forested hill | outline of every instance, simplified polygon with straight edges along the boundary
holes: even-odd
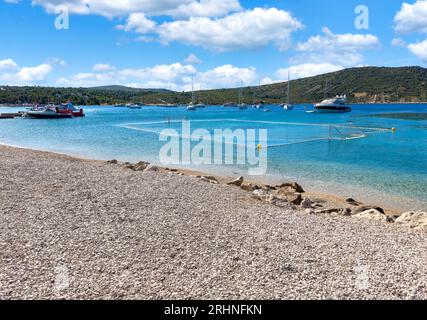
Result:
[[[376,102],[414,102],[427,101],[427,69],[419,67],[403,67],[397,68],[375,67],[365,67],[361,68],[352,68],[332,73],[291,81],[291,103],[316,102],[323,99],[325,92],[325,83],[327,96],[334,96],[340,94],[347,94],[351,102],[371,103]],[[95,105],[129,103],[145,103],[149,104],[172,103],[187,104],[191,99],[191,93],[176,92],[160,89],[140,89],[117,86],[111,86],[92,88],[64,88],[42,87],[18,87],[0,86],[0,104],[63,102],[69,100],[78,105]],[[250,104],[254,99],[258,102],[271,103],[279,103],[286,100],[287,82],[261,86],[242,88],[244,102]],[[208,104],[223,104],[229,102],[237,102],[240,88],[202,91],[196,92],[196,101]]]

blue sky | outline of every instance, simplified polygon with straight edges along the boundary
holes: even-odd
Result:
[[[125,1],[103,0],[0,0],[0,85],[92,86],[112,84],[131,85],[137,87],[159,87],[177,90],[190,90],[193,75],[196,89],[227,87],[282,81],[287,79],[287,68],[291,66],[292,79],[363,65],[382,66],[427,65],[427,0],[410,1],[392,0],[266,0],[129,0]],[[364,4],[363,12],[370,26],[355,27],[355,21],[359,16],[354,9]],[[57,29],[55,21],[63,26],[67,16],[69,29]]]

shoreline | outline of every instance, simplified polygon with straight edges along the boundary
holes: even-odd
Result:
[[[345,199],[354,197],[354,195],[349,195],[347,198],[331,192],[323,192],[309,185],[311,181],[308,179],[303,179],[305,183],[304,182],[305,195],[327,202],[331,206],[345,207],[347,203]],[[166,167],[157,163],[153,163],[164,171],[169,171],[168,169],[178,170],[188,176],[212,176],[224,183],[236,178],[236,175],[227,174],[210,171],[206,171],[177,166],[168,166]],[[24,147],[17,145],[9,144],[0,142],[0,146],[2,146],[30,151],[62,156],[68,158],[80,160],[87,162],[104,163],[114,159],[98,159],[87,157],[81,155],[62,152],[58,152],[49,150]],[[384,209],[387,215],[395,216],[404,212],[420,210],[407,207],[397,207],[386,205],[385,202],[379,201],[381,203],[369,203],[369,205],[377,205]],[[267,177],[256,179],[252,177],[244,177],[246,182],[253,184],[268,185],[280,183],[279,181],[271,177]],[[365,203],[366,199],[359,198],[355,200]],[[125,161],[118,161],[122,163],[130,163]],[[406,198],[406,200],[414,200],[410,198]],[[141,159],[142,163],[147,160]],[[286,181],[293,180],[291,179],[287,179]],[[302,181],[297,181],[295,182],[299,183]],[[279,179],[284,180],[284,178]]]
[[[304,194],[308,197],[318,199],[319,201],[327,203],[329,207],[345,208],[348,204],[345,197],[329,192],[322,192],[310,185],[310,181],[304,181],[303,189],[305,189]],[[220,174],[216,172],[211,172],[177,166],[165,166],[155,163],[154,164],[165,172],[176,171],[190,177],[198,177],[209,176],[213,177],[222,183],[226,183],[236,178],[236,175],[233,176],[229,174]],[[58,155],[67,158],[79,160],[87,162],[104,163],[114,159],[96,159],[79,155],[53,151],[42,149],[29,148],[0,142],[0,146],[2,146],[35,152],[39,152],[54,155]],[[418,210],[419,209],[388,206],[383,203],[370,203],[366,205],[378,206],[384,209],[385,213],[390,216],[397,216],[405,212]],[[253,177],[244,177],[245,182],[256,185],[271,185],[275,182],[281,184],[270,177],[265,177],[262,179],[257,179]],[[357,199],[355,200],[365,204],[363,199]],[[119,161],[120,163],[125,164],[130,162]],[[354,195],[347,197],[351,199],[355,196]],[[300,181],[296,181],[297,183],[301,183]],[[142,162],[147,161],[143,159]],[[285,180],[282,177],[281,180]]]

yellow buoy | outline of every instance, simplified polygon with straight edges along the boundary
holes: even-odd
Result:
[[[396,132],[396,128],[392,128],[391,130],[394,134]]]
[[[262,150],[262,145],[260,144],[259,143],[257,147],[259,152]]]

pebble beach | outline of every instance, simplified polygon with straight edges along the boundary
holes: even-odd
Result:
[[[59,154],[0,146],[0,300],[19,299],[427,299],[427,232],[392,223],[341,216],[307,214],[306,210],[290,206],[279,206],[254,198],[252,194],[232,185],[210,183],[193,176],[161,171],[133,171],[119,164],[75,158]]]

